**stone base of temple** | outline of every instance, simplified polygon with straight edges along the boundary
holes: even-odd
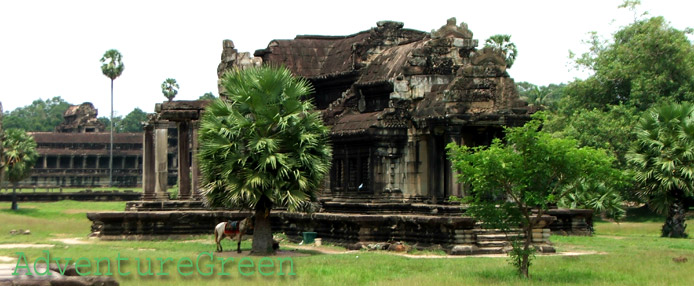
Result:
[[[416,249],[443,250],[450,254],[459,255],[494,254],[507,252],[510,248],[510,239],[524,236],[517,231],[506,233],[496,230],[484,229],[472,218],[463,216],[464,210],[460,206],[405,203],[372,204],[368,203],[324,202],[319,213],[291,213],[284,210],[272,210],[271,221],[274,232],[284,233],[292,242],[301,242],[303,232],[316,232],[323,242],[347,247],[351,249],[365,247],[370,244],[400,242]],[[193,235],[212,234],[214,226],[221,221],[238,220],[252,215],[249,211],[230,210],[211,210],[198,201],[133,201],[127,203],[125,212],[110,212],[88,213],[87,217],[92,221],[92,233],[104,240],[137,239],[159,239],[187,237]],[[533,230],[533,243],[540,253],[550,253],[555,251],[549,239],[551,233],[587,235],[592,228],[592,210],[568,210],[556,209],[541,218],[543,227]]]

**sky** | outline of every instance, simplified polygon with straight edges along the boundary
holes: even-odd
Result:
[[[154,111],[155,103],[166,101],[161,92],[161,83],[167,78],[175,78],[181,87],[175,100],[194,100],[208,91],[218,95],[216,70],[220,61],[223,39],[232,39],[240,53],[264,49],[272,39],[292,39],[297,35],[349,35],[375,27],[379,20],[403,21],[405,27],[428,32],[441,27],[451,17],[466,23],[482,47],[485,39],[494,34],[510,34],[519,51],[516,61],[508,73],[517,82],[525,81],[540,85],[572,81],[576,78],[584,78],[589,74],[571,68],[569,50],[579,53],[588,49],[582,42],[592,30],[607,38],[615,31],[633,21],[636,13],[618,7],[622,0],[472,1],[465,0],[445,1],[432,0],[416,1],[327,1],[230,1],[126,1],[69,1],[25,1],[0,1],[0,99],[5,111],[28,105],[35,100],[59,96],[70,103],[92,102],[99,109],[99,116],[108,116],[110,108],[110,79],[102,74],[100,59],[108,49],[118,49],[123,56],[124,72],[114,83],[114,116],[124,116],[137,107],[149,113]],[[642,0],[638,11],[647,11],[652,16],[664,16],[677,30],[694,26],[691,13],[694,9],[694,1]]]

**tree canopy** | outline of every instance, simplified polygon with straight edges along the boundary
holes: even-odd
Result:
[[[122,56],[119,51],[114,49],[111,49],[106,51],[100,60],[102,64],[101,69],[103,74],[109,78],[113,81],[121,75],[124,69],[124,65],[122,62]]]
[[[19,129],[7,129],[4,133],[4,137],[2,141],[3,157],[0,166],[4,166],[5,179],[10,182],[16,187],[17,183],[29,176],[38,156],[36,149],[37,145],[33,138],[24,131]],[[13,186],[12,207],[13,211],[17,209],[16,189]]]
[[[22,129],[31,132],[40,131],[49,132],[54,131],[56,127],[63,121],[63,113],[69,108],[70,104],[58,96],[44,100],[39,99],[35,100],[29,105],[17,108],[12,111],[5,112],[3,120],[5,128],[9,129],[13,128]]]
[[[690,30],[680,31],[670,26],[662,16],[638,20],[615,33],[611,42],[603,41],[594,33],[589,41],[590,51],[576,58],[576,64],[595,73],[585,80],[577,80],[568,85],[566,91],[567,108],[606,109],[607,105],[624,104],[642,110],[648,109],[652,104],[662,101],[694,101],[694,48],[687,37]]]
[[[114,131],[118,133],[129,132],[142,132],[142,122],[147,121],[147,113],[138,108],[136,108],[125,116],[115,116],[113,119],[113,125]],[[103,123],[106,127],[106,131],[110,131],[110,121],[108,117],[99,117],[98,120]]]
[[[229,99],[215,99],[207,108],[201,120],[199,161],[202,174],[204,194],[208,203],[213,206],[254,208],[256,213],[253,246],[253,253],[266,253],[271,251],[272,234],[269,224],[268,216],[273,206],[287,206],[289,210],[297,210],[307,201],[315,200],[323,178],[330,170],[331,148],[328,142],[329,131],[311,102],[303,100],[313,90],[306,80],[293,77],[287,68],[262,67],[241,70],[236,69],[223,74],[221,81]]]
[[[682,104],[664,104],[653,108],[644,114],[636,126],[636,141],[628,155],[629,162],[635,171],[635,178],[640,185],[638,191],[639,195],[658,213],[668,215],[662,230],[662,237],[686,237],[686,208],[684,204],[684,198],[694,196],[694,105],[690,103]]]
[[[214,94],[211,92],[207,92],[198,98],[198,100],[212,100],[216,98]]]
[[[471,147],[448,144],[449,154],[454,169],[459,173],[458,179],[470,186],[466,200],[470,205],[468,212],[479,219],[488,227],[506,229],[521,228],[525,237],[522,246],[514,243],[513,260],[521,275],[528,277],[528,269],[530,262],[532,229],[539,223],[539,219],[549,207],[555,205],[564,197],[582,192],[593,192],[597,190],[580,188],[588,182],[610,186],[620,180],[620,172],[612,167],[613,158],[603,151],[588,147],[578,147],[576,140],[556,138],[547,133],[538,131],[542,121],[538,117],[521,127],[506,129],[505,143],[497,138],[490,146]],[[531,209],[537,209],[537,213],[533,214]]]
[[[518,52],[516,47],[514,43],[510,40],[512,36],[504,34],[498,34],[489,37],[485,42],[485,47],[490,47],[500,51],[504,54],[507,68],[511,68],[517,56]]]
[[[162,92],[164,96],[169,100],[167,101],[172,101],[178,93],[178,89],[180,88],[175,79],[171,78],[167,78],[161,85]]]

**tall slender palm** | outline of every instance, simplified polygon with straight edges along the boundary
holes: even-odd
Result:
[[[639,195],[647,201],[649,206],[658,213],[668,215],[662,229],[662,237],[687,237],[686,231],[686,209],[684,201],[686,197],[694,195],[694,106],[690,103],[674,104],[670,103],[655,107],[645,113],[635,128],[637,140],[627,156],[628,160],[635,172],[635,178],[641,185]]]
[[[111,49],[106,51],[100,61],[102,64],[101,68],[103,74],[111,79],[111,101],[110,124],[110,136],[109,159],[109,186],[113,186],[113,115],[113,84],[114,80],[120,76],[124,70],[124,66],[122,62],[122,56],[116,49]]]
[[[34,165],[38,156],[36,149],[37,145],[32,137],[24,131],[20,129],[8,129],[5,137],[3,141],[4,156],[2,164],[6,169],[6,177],[13,185],[12,207],[13,211],[17,209],[16,187],[20,181],[29,176],[31,169]]]
[[[175,96],[177,95],[178,91],[179,87],[180,88],[175,79],[171,78],[167,78],[161,85],[162,92],[164,95],[168,100],[168,101],[172,101]]]
[[[201,120],[199,160],[203,179],[203,191],[209,206],[240,207],[255,209],[255,224],[252,253],[262,254],[272,252],[272,231],[270,226],[269,215],[273,206],[286,206],[291,210],[298,210],[305,206],[307,201],[315,200],[324,175],[329,171],[332,151],[328,141],[329,129],[324,126],[319,113],[313,110],[313,103],[301,100],[313,91],[307,81],[293,77],[287,68],[262,67],[242,70],[236,69],[225,73],[222,78],[222,84],[227,92],[227,99],[215,99],[207,108]]]
[[[507,68],[511,68],[517,56],[518,51],[514,43],[510,41],[511,36],[504,34],[499,34],[491,36],[485,42],[485,47],[490,47],[496,49],[500,51],[504,54],[507,66]]]

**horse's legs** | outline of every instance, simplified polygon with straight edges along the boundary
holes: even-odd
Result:
[[[241,253],[240,246],[242,238],[242,236],[240,232],[238,235],[237,251],[237,253]]]
[[[220,252],[219,247],[220,249],[220,245],[218,237],[218,233],[216,229],[215,228],[214,234],[214,238],[216,246],[216,252]]]

